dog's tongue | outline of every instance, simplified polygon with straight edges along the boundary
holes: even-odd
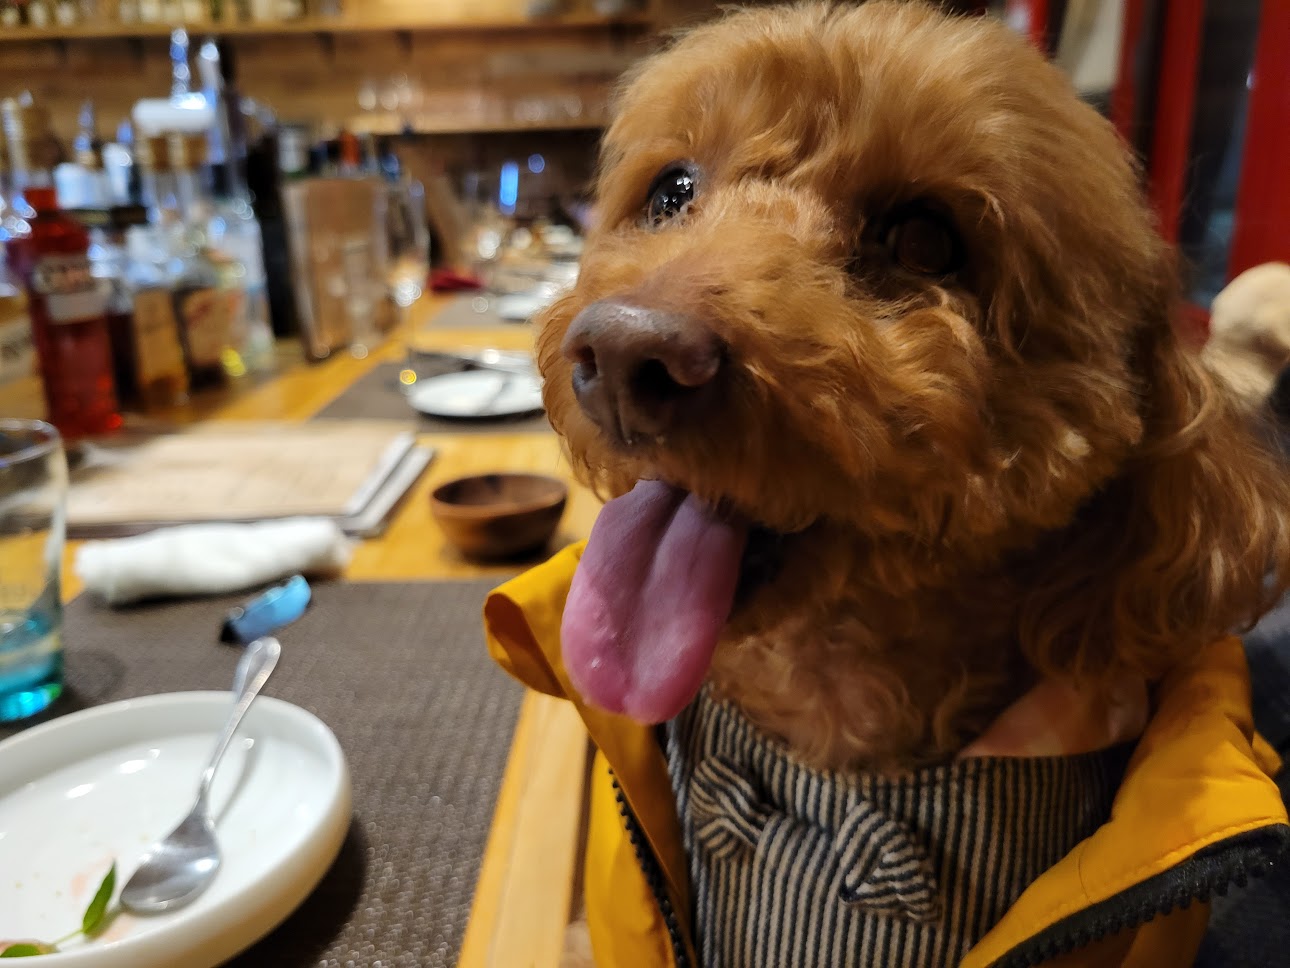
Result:
[[[659,481],[640,481],[632,491],[606,504],[598,517],[576,571],[565,608],[562,627],[562,646],[565,665],[577,690],[588,702],[643,723],[660,723],[679,713],[699,691],[733,602],[747,529],[721,520],[693,496]]]

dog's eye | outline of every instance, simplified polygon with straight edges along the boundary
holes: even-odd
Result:
[[[886,245],[894,260],[909,271],[928,276],[941,276],[949,274],[961,266],[963,259],[961,242],[952,225],[944,218],[933,211],[920,209],[902,215],[889,226],[886,236]]]
[[[657,178],[650,189],[646,210],[647,221],[652,225],[657,225],[680,214],[693,199],[695,191],[694,176],[684,168],[675,168],[667,171]]]

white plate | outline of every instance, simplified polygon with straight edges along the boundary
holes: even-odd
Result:
[[[536,374],[518,374],[492,370],[480,369],[446,374],[417,381],[408,392],[409,401],[416,410],[432,416],[458,418],[511,416],[537,412],[543,409],[540,380]]]
[[[538,292],[508,294],[496,297],[494,310],[501,319],[512,322],[526,322],[534,315],[553,301],[553,294]]]
[[[169,832],[190,808],[198,780],[232,704],[229,692],[195,692],[153,696],[111,704],[72,714],[0,742],[0,940],[55,940],[78,928],[86,906],[112,861],[117,860],[118,894],[149,844]],[[212,886],[186,909],[146,918],[120,912],[98,938],[73,940],[31,964],[54,968],[214,968],[270,932],[309,895],[337,856],[351,820],[351,786],[344,756],[331,730],[305,710],[270,697],[261,697],[249,711],[214,781],[212,802],[224,863]]]

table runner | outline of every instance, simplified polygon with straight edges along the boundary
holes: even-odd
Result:
[[[284,655],[264,692],[312,711],[336,733],[349,763],[353,784],[353,820],[341,854],[313,894],[273,933],[232,961],[227,968],[348,968],[437,968],[456,964],[523,691],[486,656],[480,613],[485,596],[501,579],[462,582],[318,584],[313,605],[299,622],[279,633]],[[246,596],[108,610],[84,594],[68,606],[65,629],[68,694],[56,707],[57,714],[121,699],[163,692],[230,688],[238,651],[216,640],[226,610]],[[0,729],[0,739],[17,731]]]

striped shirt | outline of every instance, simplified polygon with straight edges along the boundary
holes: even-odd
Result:
[[[1029,884],[1105,821],[1127,758],[1128,746],[1068,757],[985,757],[964,759],[898,777],[816,771],[796,762],[781,745],[761,734],[731,704],[715,701],[706,686],[694,703],[666,727],[666,750],[691,874],[697,944],[703,968],[936,968],[953,965],[996,923]]]

